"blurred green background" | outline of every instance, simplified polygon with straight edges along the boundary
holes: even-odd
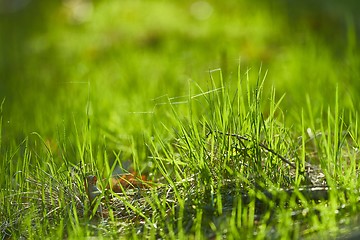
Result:
[[[243,75],[248,68],[255,79],[260,68],[268,71],[266,90],[275,85],[277,96],[286,95],[282,107],[290,124],[298,124],[299,113],[306,104],[306,95],[311,99],[314,115],[320,115],[321,108],[334,103],[335,89],[338,84],[341,107],[357,111],[360,91],[358,41],[360,29],[359,1],[304,1],[284,0],[270,1],[262,0],[186,1],[136,0],[104,1],[76,0],[51,1],[29,0],[0,0],[0,100],[5,99],[3,107],[3,142],[18,142],[34,130],[47,139],[58,138],[59,132],[72,130],[77,123],[90,118],[92,126],[116,142],[133,135],[141,135],[144,130],[149,131],[154,125],[168,122],[167,112],[171,112],[169,108],[164,112],[161,104],[168,102],[167,97],[178,97],[188,95],[191,84],[196,83],[205,91],[211,88],[208,71],[221,67],[227,87],[236,86],[239,61]],[[200,93],[195,89],[193,94]]]

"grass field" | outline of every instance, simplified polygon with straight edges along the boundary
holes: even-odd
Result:
[[[191,1],[101,1],[69,0],[45,3],[38,1],[0,1],[0,164],[2,176],[0,180],[0,233],[2,239],[37,238],[73,239],[93,237],[103,238],[230,239],[246,238],[253,239],[342,238],[359,232],[359,136],[358,115],[360,64],[358,41],[360,29],[356,1],[341,3],[326,1],[296,3],[292,1]],[[97,175],[99,188],[105,189],[112,174],[134,172],[145,187],[136,186],[117,193],[105,191],[91,205],[84,186],[86,175]]]

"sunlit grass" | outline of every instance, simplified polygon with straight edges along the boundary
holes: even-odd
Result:
[[[30,237],[39,234],[45,236],[51,233],[53,228],[62,227],[64,231],[60,236],[102,235],[107,236],[135,234],[149,234],[154,237],[178,237],[189,235],[194,237],[235,236],[241,231],[245,232],[247,237],[262,236],[291,237],[316,233],[323,237],[337,232],[336,213],[349,199],[353,204],[357,203],[357,193],[346,192],[347,196],[335,193],[338,187],[348,187],[342,182],[353,178],[356,171],[345,172],[346,179],[339,178],[348,167],[338,166],[339,159],[346,160],[340,151],[344,147],[352,147],[352,141],[349,146],[343,136],[343,124],[336,105],[334,118],[330,109],[327,111],[328,125],[321,125],[319,144],[315,154],[325,154],[312,161],[313,165],[319,167],[325,173],[327,182],[334,192],[329,192],[330,200],[319,204],[300,193],[301,205],[294,196],[276,192],[280,188],[287,189],[306,184],[306,176],[313,174],[303,165],[309,153],[306,146],[312,138],[310,130],[306,131],[311,139],[297,143],[297,139],[287,133],[287,129],[281,126],[281,114],[275,118],[275,112],[279,110],[279,104],[282,99],[276,101],[272,94],[268,117],[262,114],[267,105],[262,97],[264,75],[260,72],[257,80],[252,83],[249,78],[249,71],[244,76],[240,71],[238,89],[231,91],[222,83],[221,70],[210,72],[214,91],[210,91],[188,97],[188,101],[184,103],[188,108],[188,114],[179,116],[177,106],[169,101],[168,110],[172,111],[175,124],[173,139],[165,140],[159,134],[152,139],[144,138],[151,158],[154,183],[161,184],[151,190],[140,192],[141,196],[138,200],[127,193],[114,199],[120,202],[104,203],[103,209],[115,207],[107,220],[92,215],[97,211],[91,211],[88,201],[84,194],[83,177],[90,172],[100,176],[109,176],[117,163],[121,164],[118,156],[112,167],[108,162],[106,148],[94,149],[92,136],[91,119],[89,115],[82,129],[76,128],[76,154],[79,158],[81,165],[72,165],[65,156],[67,148],[62,149],[64,162],[60,167],[54,161],[54,153],[44,140],[37,133],[26,139],[18,148],[24,146],[23,150],[11,157],[21,159],[16,165],[9,159],[3,162],[10,166],[9,175],[16,178],[5,179],[12,182],[4,185],[10,187],[2,190],[3,198],[7,202],[2,210],[4,219],[9,225],[2,229],[4,234]],[[134,153],[132,161],[141,173],[139,160]],[[302,151],[303,160],[297,157],[298,148]],[[354,161],[350,159],[353,169],[357,167]],[[121,206],[128,210],[119,211]],[[22,216],[15,212],[25,212]]]
[[[341,30],[346,33],[340,49],[338,43],[328,42],[318,32],[303,28],[303,23],[294,24],[281,3],[257,6],[243,1],[199,2],[210,6],[209,18],[203,21],[194,11],[192,2],[176,3],[123,1],[93,4],[89,9],[88,19],[75,19],[67,5],[52,6],[51,13],[42,12],[37,22],[26,21],[26,14],[16,19],[16,15],[0,16],[5,20],[1,24],[12,41],[0,37],[2,53],[0,74],[1,84],[0,146],[2,175],[0,182],[0,209],[1,235],[14,238],[45,238],[52,235],[61,238],[76,238],[88,236],[136,238],[203,238],[224,237],[265,238],[332,237],[349,231],[355,220],[359,198],[358,167],[358,91],[359,61],[356,51],[356,27],[349,17]],[[134,189],[117,195],[104,191],[93,208],[85,195],[84,178],[89,174],[98,176],[98,187],[106,188],[111,174],[132,171],[152,182],[149,189]],[[327,187],[326,191],[305,190],[312,185]],[[100,206],[109,214],[105,217],[99,216],[96,212]],[[37,25],[41,18],[47,18],[40,29]],[[31,29],[24,33],[18,29]]]
[[[53,152],[52,147],[37,133],[32,134],[19,145],[13,145],[3,163],[10,178],[6,178],[2,190],[3,205],[1,209],[4,223],[1,230],[4,235],[19,237],[47,236],[57,231],[59,237],[95,235],[107,236],[168,237],[180,238],[190,236],[196,238],[245,236],[249,238],[258,237],[291,238],[299,236],[335,236],[339,230],[338,226],[339,216],[351,216],[358,201],[357,183],[352,182],[357,173],[356,154],[352,152],[355,146],[353,136],[357,136],[357,132],[346,129],[337,104],[326,111],[327,124],[320,124],[319,131],[304,129],[299,141],[284,125],[280,106],[284,96],[277,100],[273,90],[269,100],[263,100],[262,93],[266,74],[259,73],[255,81],[251,81],[250,72],[239,72],[238,89],[230,89],[223,82],[220,69],[209,72],[213,90],[189,96],[184,103],[189,112],[179,115],[178,106],[169,100],[168,108],[175,123],[171,129],[162,124],[172,135],[172,139],[164,139],[155,129],[155,136],[144,135],[143,142],[147,149],[147,160],[152,164],[146,169],[139,158],[140,150],[133,146],[132,164],[137,172],[147,171],[152,173],[149,177],[155,185],[146,190],[125,191],[111,200],[104,195],[106,203],[98,203],[91,210],[84,188],[84,177],[90,173],[107,178],[122,161],[118,154],[110,164],[105,140],[94,139],[90,115],[86,117],[81,127],[74,125],[76,141],[74,146],[68,145],[66,138],[58,142],[57,153]],[[320,172],[324,174],[329,190],[325,197],[319,193],[296,190],[298,186],[311,185],[321,178]],[[73,151],[80,164],[74,165],[67,159],[72,157],[68,151]],[[96,210],[99,206],[110,213],[107,217],[99,216]],[[62,164],[55,163],[56,154],[61,154]],[[270,109],[266,117],[263,113],[264,109]],[[319,172],[313,173],[311,168],[317,168]],[[200,87],[194,84],[192,92]],[[98,184],[104,188],[106,181]],[[302,122],[303,127],[311,123]]]

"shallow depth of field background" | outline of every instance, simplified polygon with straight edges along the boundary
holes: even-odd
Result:
[[[183,102],[190,96],[211,90],[209,71],[220,68],[227,87],[236,86],[239,66],[242,76],[249,70],[252,78],[256,80],[260,67],[263,75],[267,71],[265,86],[265,98],[274,85],[278,97],[286,94],[281,106],[284,113],[286,124],[296,130],[300,123],[300,111],[308,107],[307,99],[311,100],[312,114],[321,121],[321,113],[329,105],[333,105],[336,88],[338,88],[341,108],[356,111],[360,109],[355,103],[359,101],[360,81],[360,58],[358,52],[358,39],[360,35],[360,18],[357,1],[293,1],[289,0],[269,1],[228,0],[224,1],[146,1],[132,0],[110,1],[65,0],[60,1],[0,0],[0,98],[3,102],[2,151],[6,151],[6,145],[19,143],[32,132],[36,132],[56,148],[57,139],[64,138],[71,143],[78,127],[86,123],[89,118],[96,139],[105,139],[109,149],[119,149],[125,154],[132,155],[129,141],[138,141],[140,149],[144,132],[151,136],[151,129],[159,129],[165,140],[168,134],[163,125],[171,129],[172,124],[167,117],[171,110],[169,100],[175,103],[177,109],[188,108]],[[77,161],[75,152],[72,161]]]
[[[204,1],[118,0],[108,1],[72,0],[41,1],[37,0],[0,0],[0,163],[3,174],[0,178],[1,220],[0,233],[11,237],[40,238],[56,232],[58,237],[106,235],[119,237],[119,224],[125,223],[131,236],[138,236],[135,226],[143,224],[134,220],[133,225],[127,225],[130,216],[124,215],[124,222],[93,222],[86,214],[88,200],[85,193],[83,178],[87,174],[97,175],[99,179],[110,176],[114,173],[110,166],[123,165],[126,171],[131,168],[156,183],[161,183],[163,188],[153,188],[154,193],[148,201],[159,205],[161,215],[153,214],[149,232],[143,232],[145,237],[166,236],[168,230],[185,238],[186,227],[180,222],[188,219],[197,235],[212,236],[201,232],[204,225],[202,219],[211,221],[212,216],[202,215],[201,199],[205,189],[218,189],[218,213],[223,211],[219,186],[223,172],[235,172],[230,178],[244,179],[222,161],[234,157],[251,173],[267,178],[264,173],[277,173],[273,185],[279,187],[286,179],[279,163],[267,162],[268,169],[262,169],[262,162],[277,156],[290,156],[292,161],[307,161],[320,166],[326,172],[335,164],[335,171],[325,177],[336,186],[358,189],[358,123],[360,80],[360,58],[359,54],[360,18],[358,1],[312,0],[299,1],[291,0],[242,0]],[[357,212],[359,191],[352,191],[348,200],[334,188],[332,201],[317,203],[309,199],[327,221],[318,222],[317,211],[302,217],[307,218],[302,227],[292,219],[292,207],[277,208],[279,221],[268,223],[265,217],[257,228],[264,236],[282,234],[304,235],[319,231],[325,239],[336,232],[342,216],[335,213],[346,203],[349,208],[342,212]],[[182,207],[188,199],[200,202],[195,215],[176,218],[177,205],[166,206],[167,201],[177,201],[166,196],[160,198],[157,192],[175,191],[178,186],[172,181],[189,180],[198,195],[181,196],[177,200]],[[232,225],[222,220],[223,216],[219,213],[217,234],[238,235],[237,227],[249,237],[254,237],[254,216],[247,222],[236,222],[231,214]],[[230,133],[256,136],[255,158],[231,152],[239,149],[231,145]],[[240,205],[229,210],[246,220],[251,208]],[[274,148],[272,157],[262,159],[261,152],[267,152],[259,147],[263,140]],[[207,146],[207,133],[222,135],[224,142],[211,135],[211,153]],[[259,81],[265,77],[263,89],[257,89]],[[205,167],[214,168],[218,175],[209,173]],[[67,221],[77,214],[81,217],[75,221]],[[246,159],[259,165],[246,165]],[[210,166],[203,163],[209,159],[206,154],[210,155]],[[167,217],[168,210],[174,214]]]

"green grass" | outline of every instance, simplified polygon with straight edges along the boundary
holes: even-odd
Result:
[[[359,195],[358,166],[358,90],[359,63],[356,22],[333,3],[327,6],[328,11],[317,5],[309,9],[305,6],[293,6],[281,1],[270,4],[260,0],[256,5],[246,1],[209,2],[213,14],[206,20],[201,20],[201,12],[192,12],[192,2],[131,1],[95,3],[88,8],[89,19],[74,18],[68,6],[56,3],[45,6],[35,1],[26,8],[12,14],[2,12],[0,22],[0,77],[1,85],[0,144],[2,177],[0,181],[0,235],[6,238],[83,238],[93,236],[101,238],[239,238],[333,238],[356,230]],[[99,176],[99,186],[104,188],[113,172],[131,169],[153,181],[150,188],[125,191],[110,198],[108,191],[103,194],[104,202],[97,201],[93,210],[85,193],[84,178],[90,174]],[[95,211],[100,207],[109,212],[109,217],[102,219]],[[315,185],[329,188],[325,192],[307,189]],[[334,30],[327,28],[328,21],[333,21]]]

